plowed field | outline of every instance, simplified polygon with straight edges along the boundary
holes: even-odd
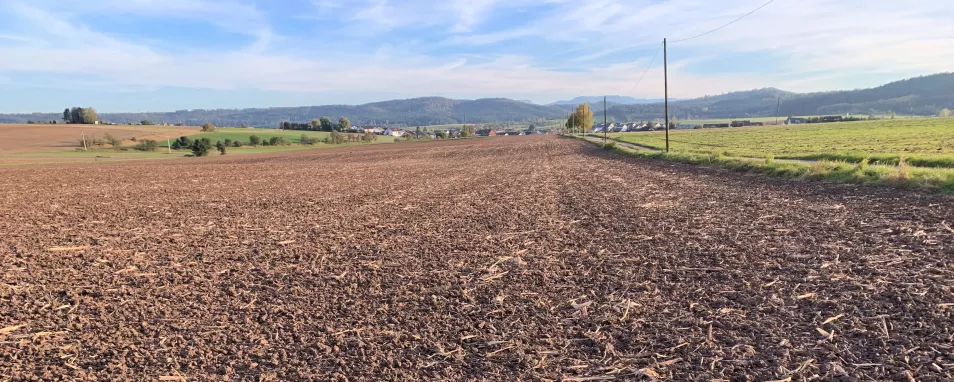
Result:
[[[201,131],[196,127],[135,126],[76,125],[54,125],[0,124],[0,153],[12,153],[43,152],[69,150],[76,150],[82,148],[82,139],[84,135],[88,139],[94,138],[101,139],[106,133],[123,140],[128,140],[132,138],[160,140],[165,141],[167,137],[175,138],[179,136],[196,134]]]
[[[544,136],[495,138],[149,162],[0,168],[0,380],[337,381],[586,380],[900,380],[937,381],[954,379],[954,198],[889,189],[769,179],[664,162],[617,157],[579,141]]]

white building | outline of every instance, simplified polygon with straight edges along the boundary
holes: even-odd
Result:
[[[401,137],[405,135],[405,131],[401,130],[397,128],[388,128],[383,131],[383,135],[388,136]]]

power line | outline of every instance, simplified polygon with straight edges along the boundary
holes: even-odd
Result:
[[[690,40],[707,35],[711,33],[715,32],[735,23],[767,6],[776,0],[771,0],[766,3],[752,11],[728,23],[717,28],[701,34],[691,37],[683,39],[670,41],[670,43],[675,43],[682,42]]]
[[[652,59],[644,72],[633,88],[635,90],[641,82],[651,68],[658,54],[662,47],[661,44],[660,46],[654,54],[653,58]]]

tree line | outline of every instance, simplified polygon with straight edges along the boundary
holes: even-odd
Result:
[[[72,124],[94,124],[98,122],[99,118],[96,110],[92,107],[85,108],[79,107],[72,107],[64,110],[62,119],[65,123]]]
[[[339,118],[337,123],[335,123],[328,117],[321,117],[317,119],[313,119],[310,123],[295,123],[286,121],[282,121],[279,126],[280,129],[287,130],[297,130],[320,131],[332,132],[337,131],[346,131],[351,129],[351,123],[349,119],[345,117]]]

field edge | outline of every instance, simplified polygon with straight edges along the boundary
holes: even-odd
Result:
[[[872,185],[883,185],[897,188],[954,194],[954,169],[930,168],[914,167],[901,162],[899,166],[884,164],[870,164],[865,160],[853,164],[843,160],[820,160],[804,163],[785,161],[775,161],[774,157],[769,156],[763,159],[747,157],[736,157],[717,155],[708,155],[684,152],[655,152],[634,150],[615,144],[615,140],[605,145],[587,140],[580,136],[564,134],[560,136],[580,140],[617,154],[637,158],[655,159],[730,170],[743,173],[755,173],[770,176],[791,179]]]

